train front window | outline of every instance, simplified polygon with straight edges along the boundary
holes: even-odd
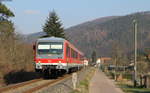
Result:
[[[62,54],[63,52],[63,43],[59,42],[41,42],[39,43],[38,44],[38,54]]]

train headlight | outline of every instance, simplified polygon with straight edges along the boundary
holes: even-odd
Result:
[[[41,61],[38,61],[38,63],[41,63]]]
[[[61,61],[57,61],[60,63],[61,63]]]

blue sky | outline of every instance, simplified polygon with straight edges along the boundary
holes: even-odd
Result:
[[[6,5],[15,13],[15,17],[13,18],[12,19],[15,25],[16,29],[17,32],[25,34],[33,33],[42,31],[42,26],[44,25],[46,18],[47,18],[50,11],[55,10],[56,12],[59,16],[62,22],[64,27],[67,28],[84,22],[92,20],[98,18],[107,16],[124,15],[136,12],[145,11],[150,11],[150,0],[14,0],[11,2],[5,2]]]

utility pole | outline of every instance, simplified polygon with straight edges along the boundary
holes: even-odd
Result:
[[[134,47],[135,51],[134,52],[134,87],[136,87],[137,83],[137,20],[133,20],[134,30]]]

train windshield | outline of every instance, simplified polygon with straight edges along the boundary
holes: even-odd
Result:
[[[39,42],[38,45],[38,51],[37,49],[38,53],[39,54],[62,54],[63,52],[63,43],[61,42]]]

